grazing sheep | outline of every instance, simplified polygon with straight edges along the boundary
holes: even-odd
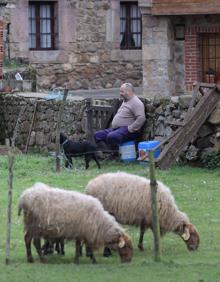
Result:
[[[75,192],[50,187],[42,183],[36,183],[34,186],[24,191],[21,196],[19,202],[19,215],[23,209],[24,216],[25,234],[24,240],[26,245],[27,257],[28,262],[33,262],[33,258],[31,252],[31,241],[33,241],[41,261],[44,262],[44,259],[40,245],[40,238],[50,239],[63,237],[68,240],[76,240],[76,251],[75,262],[79,263],[80,249],[81,242],[84,241],[86,245],[90,250],[90,257],[93,263],[97,263],[92,251],[98,248],[102,245],[106,245],[113,249],[117,250],[121,258],[122,263],[131,261],[133,252],[131,240],[129,237],[110,214],[104,210],[102,204],[96,199],[90,196]]]
[[[131,225],[140,226],[140,237],[138,246],[140,250],[144,250],[143,245],[143,239],[146,228],[152,228],[152,220],[151,197],[150,180],[143,177],[138,176],[122,172],[117,173],[107,173],[98,176],[89,182],[86,188],[86,193],[99,199],[107,211],[114,216],[119,223]],[[186,244],[189,250],[195,250],[198,248],[200,240],[199,235],[195,227],[190,223],[186,214],[180,211],[176,205],[173,197],[169,188],[162,183],[158,181],[157,193],[160,229],[161,236],[165,235],[168,232],[173,232],[181,237]]]

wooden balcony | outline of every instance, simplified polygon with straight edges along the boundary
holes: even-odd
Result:
[[[168,0],[152,0],[151,9],[152,16],[153,15],[184,15],[203,14],[220,14],[220,0]]]

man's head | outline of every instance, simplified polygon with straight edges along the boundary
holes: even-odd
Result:
[[[121,85],[120,90],[120,96],[124,101],[128,101],[129,100],[135,95],[134,92],[134,88],[132,84],[130,83],[125,83]]]

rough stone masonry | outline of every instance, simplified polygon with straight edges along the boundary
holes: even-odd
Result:
[[[48,101],[42,99],[21,97],[14,94],[0,94],[0,142],[4,145],[5,138],[12,137],[13,133],[20,112],[21,110],[21,122],[18,129],[18,136],[16,140],[16,145],[19,149],[24,150],[32,121],[35,103],[37,103],[37,111],[31,135],[29,146],[30,151],[44,152],[55,151],[55,145],[56,126],[59,107],[59,101],[52,100]],[[191,98],[190,94],[181,96],[157,98],[151,99],[141,98],[145,105],[147,121],[143,129],[142,140],[151,140],[156,139],[161,141],[177,129],[176,124],[183,121],[188,109]],[[207,121],[202,125],[197,134],[190,143],[184,149],[180,158],[189,161],[194,161],[198,159],[202,152],[209,150],[220,150],[220,101]],[[87,127],[86,99],[80,100],[71,99],[66,102],[61,126],[61,130],[67,134],[71,138],[75,140],[82,138],[87,138],[88,134]],[[94,103],[111,104],[112,99],[93,101]]]

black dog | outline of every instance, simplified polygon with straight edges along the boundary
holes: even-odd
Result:
[[[91,159],[94,159],[99,169],[101,168],[100,164],[97,158],[96,151],[97,147],[95,145],[88,141],[82,140],[84,141],[75,142],[71,140],[69,140],[65,134],[61,133],[60,136],[60,144],[62,147],[67,160],[65,164],[65,167],[70,168],[73,166],[72,157],[83,155],[85,156],[85,168],[88,169],[89,167],[89,163]]]

